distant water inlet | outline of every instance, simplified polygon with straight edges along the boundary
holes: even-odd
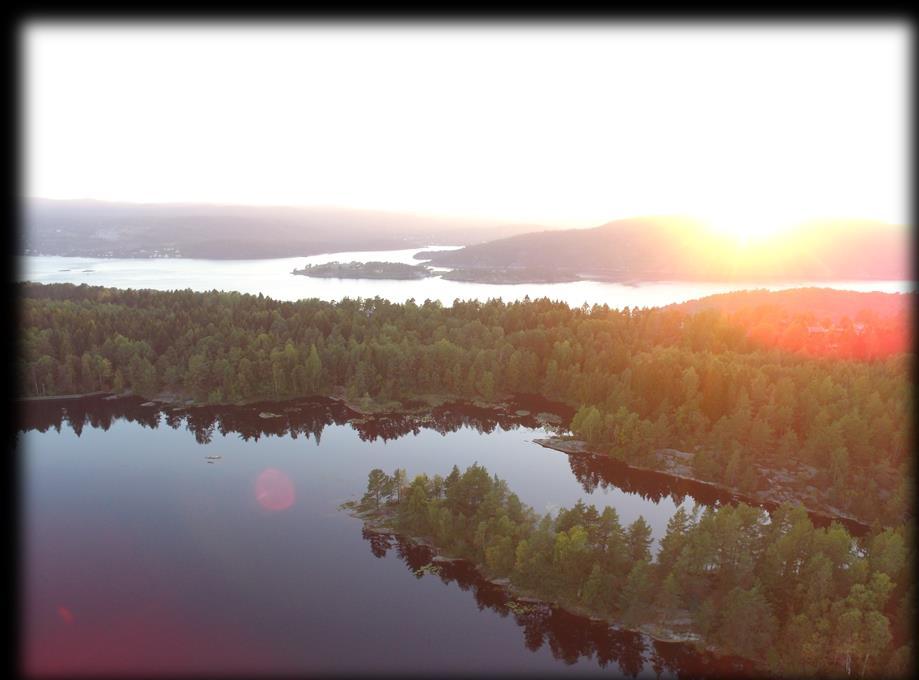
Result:
[[[804,281],[777,283],[737,282],[650,282],[637,285],[594,281],[529,284],[491,284],[448,280],[440,277],[401,280],[316,278],[291,274],[292,270],[333,261],[420,263],[413,255],[424,250],[443,250],[444,246],[431,246],[425,249],[322,254],[317,256],[255,260],[213,260],[156,258],[146,259],[116,259],[45,256],[23,256],[18,259],[17,279],[42,283],[64,282],[124,288],[167,290],[188,289],[195,291],[221,290],[264,295],[281,300],[316,298],[330,301],[345,298],[371,298],[379,296],[394,302],[436,300],[450,306],[454,300],[502,298],[506,301],[547,297],[573,306],[606,304],[612,307],[653,307],[682,302],[714,294],[746,289],[778,290],[806,286],[816,286],[858,291],[905,292],[916,290],[910,281]]]

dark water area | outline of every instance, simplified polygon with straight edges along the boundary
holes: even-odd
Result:
[[[512,619],[521,630],[524,646],[533,653],[547,647],[554,658],[569,666],[585,660],[595,662],[599,669],[615,669],[622,675],[634,677],[644,674],[649,664],[655,675],[688,678],[720,676],[726,673],[736,677],[752,677],[754,672],[749,663],[739,659],[726,659],[695,651],[686,645],[653,640],[639,633],[616,628],[605,623],[569,613],[557,607],[545,604],[520,603],[501,587],[483,579],[474,566],[463,560],[438,563],[432,569],[431,560],[434,554],[429,547],[414,544],[396,535],[382,534],[364,530],[362,534],[374,556],[380,559],[395,555],[417,579],[438,578],[445,586],[456,585],[462,592],[470,592],[480,611],[490,610],[505,618]]]
[[[23,664],[27,673],[360,673],[599,673],[646,677],[700,677],[738,672],[735,663],[701,654],[688,645],[667,644],[547,607],[523,614],[511,610],[503,590],[482,580],[470,565],[459,563],[425,573],[430,554],[397,538],[381,539],[362,531],[362,522],[337,509],[342,502],[361,497],[371,468],[444,475],[477,462],[505,480],[522,501],[544,514],[578,502],[615,507],[624,525],[643,515],[652,528],[656,545],[676,507],[731,502],[662,475],[640,473],[608,460],[568,456],[531,442],[547,432],[535,415],[564,407],[525,397],[501,410],[454,402],[425,413],[362,417],[334,400],[308,400],[243,407],[174,408],[134,398],[94,398],[23,403],[17,446],[20,473]]]

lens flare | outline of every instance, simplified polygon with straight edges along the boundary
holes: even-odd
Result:
[[[280,511],[291,507],[295,501],[294,485],[288,475],[274,468],[267,468],[258,475],[255,484],[255,496],[258,503],[264,508],[270,511]]]

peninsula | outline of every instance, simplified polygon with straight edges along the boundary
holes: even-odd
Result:
[[[717,654],[748,659],[760,670],[775,674],[792,673],[809,661],[815,672],[830,674],[852,666],[856,658],[865,669],[873,659],[883,663],[892,639],[884,606],[896,584],[903,559],[889,565],[880,555],[889,555],[891,543],[902,543],[902,535],[889,528],[860,545],[839,523],[815,529],[801,504],[784,503],[768,518],[764,510],[741,503],[690,511],[679,508],[670,520],[656,556],[652,556],[652,530],[642,516],[623,527],[615,508],[578,504],[541,517],[517,498],[503,481],[475,463],[461,473],[456,465],[447,477],[419,474],[410,481],[402,468],[389,475],[379,469],[371,470],[363,498],[339,506],[364,521],[364,531],[401,536],[431,548],[436,555],[421,571],[436,573],[440,563],[468,560],[489,581],[505,589],[520,606],[552,604],[572,613],[663,640],[692,644]],[[842,629],[830,639],[810,635],[830,653],[816,657],[805,644],[780,656],[770,652],[780,637],[795,629],[803,636],[829,627],[827,617],[870,621],[877,634],[860,636],[846,648],[841,643],[854,638]],[[791,540],[809,547],[808,564],[824,564],[823,589],[805,588],[810,569],[790,574],[784,555]]]

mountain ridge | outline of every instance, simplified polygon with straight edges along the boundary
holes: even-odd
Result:
[[[344,251],[397,249],[426,246],[435,243],[446,245],[464,245],[531,230],[537,225],[504,223],[479,219],[426,216],[383,211],[332,207],[261,206],[185,203],[131,203],[78,199],[27,198],[22,203],[21,254],[133,257],[157,256],[243,259],[300,256]]]
[[[697,219],[669,216],[647,216],[615,220],[593,228],[536,232],[512,236],[451,251],[430,251],[418,256],[436,266],[474,268],[553,268],[591,279],[610,280],[738,280],[902,279],[910,278],[906,231],[881,222],[866,220],[832,220],[803,224],[797,229],[745,246],[727,236],[710,231]]]

